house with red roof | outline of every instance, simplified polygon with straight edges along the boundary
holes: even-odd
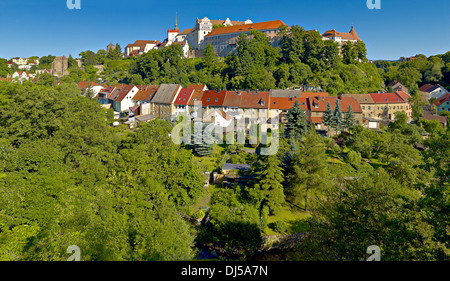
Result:
[[[436,85],[429,84],[425,84],[419,88],[420,91],[425,93],[427,97],[428,100],[432,98],[438,99],[448,93],[449,93],[445,88],[438,84]]]
[[[120,112],[129,112],[129,108],[135,105],[134,104],[132,100],[132,99],[137,93],[140,90],[134,85],[126,85],[122,88],[121,88],[113,100],[113,107],[115,111]]]
[[[323,115],[325,112],[329,102],[333,111],[336,105],[336,100],[339,99],[341,111],[344,114],[349,111],[350,105],[355,116],[355,120],[357,124],[362,124],[363,119],[362,116],[362,109],[360,105],[357,100],[351,97],[326,97],[316,96],[318,97],[308,98],[308,109],[307,114],[309,118],[310,123],[315,124],[316,129],[323,130],[327,128],[322,123],[323,119]]]
[[[159,88],[159,86],[153,85],[136,85],[136,86],[139,90],[135,96],[132,99],[135,106],[140,106],[138,105],[150,103],[154,95]]]
[[[338,44],[342,46],[344,44],[349,41],[353,43],[355,43],[358,41],[362,41],[361,39],[355,30],[353,26],[352,26],[350,31],[348,33],[342,32],[338,32],[335,30],[329,30],[323,33],[322,36],[323,40],[331,40],[338,43]]]
[[[180,91],[174,102],[174,114],[177,115],[184,113],[189,114],[189,102],[194,93],[195,90],[191,88],[184,88],[180,90]]]
[[[223,103],[225,98],[226,92],[227,91],[225,91],[208,90],[203,93],[201,102],[202,102],[203,111],[202,114],[205,117],[203,118],[205,122],[213,122],[214,115],[212,113],[217,109],[223,109]]]
[[[307,113],[309,109],[308,105],[309,106],[308,98],[292,97],[271,97],[269,106],[270,110],[270,117],[272,118],[276,116],[278,116],[280,122],[284,123],[288,122],[287,121],[286,117],[289,110],[294,107],[295,101],[299,101],[299,107],[306,111]]]
[[[450,111],[450,93],[447,93],[434,101],[433,105],[435,108],[435,110],[434,111],[438,113],[436,114],[440,114],[443,110]]]
[[[30,78],[34,78],[35,76],[35,75],[27,73],[28,72],[22,71],[17,71],[13,73],[12,77],[13,79],[24,80],[29,80]]]
[[[125,57],[132,57],[140,55],[149,51],[150,50],[155,49],[161,42],[158,40],[137,40],[133,43],[129,44],[125,47]]]
[[[191,84],[186,87],[186,88],[191,89],[193,89],[198,92],[202,92],[208,90],[208,88],[206,84]]]
[[[406,113],[409,119],[413,118],[412,117],[412,109],[405,93],[394,92],[396,93],[371,93],[369,94],[373,101],[373,105],[371,109],[371,115],[363,117],[376,118],[374,119],[393,121],[395,118],[395,113],[398,111],[402,111]]]

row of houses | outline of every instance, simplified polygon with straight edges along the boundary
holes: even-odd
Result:
[[[378,128],[380,122],[394,120],[396,111],[404,111],[411,120],[412,110],[409,102],[410,94],[400,91],[390,93],[352,94],[345,94],[338,97],[332,96],[325,92],[304,92],[300,90],[241,91],[211,90],[205,85],[189,85],[185,88],[178,84],[144,85],[124,85],[120,84],[112,86],[101,85],[91,82],[81,82],[77,84],[83,93],[96,99],[104,108],[113,108],[116,113],[122,116],[135,117],[139,121],[156,118],[165,119],[173,119],[183,113],[194,117],[201,113],[204,122],[215,122],[220,126],[227,127],[234,120],[244,119],[249,120],[269,120],[278,115],[280,122],[286,122],[286,114],[294,105],[296,100],[306,113],[310,123],[315,125],[318,130],[326,129],[322,123],[322,118],[329,102],[334,110],[338,98],[341,110],[345,114],[351,107],[357,123],[370,128]]]

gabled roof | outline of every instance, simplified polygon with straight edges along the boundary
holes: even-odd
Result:
[[[412,96],[408,93],[403,91],[396,91],[396,94],[400,96],[403,100],[408,101],[408,99],[412,98],[410,97]]]
[[[207,90],[207,91],[204,92],[202,98],[202,105],[203,107],[210,106],[223,106],[224,99],[226,94],[226,91]]]
[[[239,107],[242,108],[263,109],[268,109],[269,105],[270,92],[242,92],[242,96],[240,100],[240,104]]]
[[[225,107],[237,108],[240,107],[241,100],[242,96],[242,91],[226,91],[224,100],[223,105]]]
[[[195,29],[196,28],[187,28],[189,29],[185,29],[179,33],[177,34],[180,35],[186,35],[193,32]]]
[[[156,92],[159,88],[159,86],[152,85],[144,86],[140,85],[138,86],[137,86],[139,90],[137,94],[133,97],[133,100],[140,101],[150,101]]]
[[[82,81],[81,80],[78,84],[78,88],[82,90],[84,90],[88,88],[90,86],[100,86],[100,85],[94,82]]]
[[[430,93],[437,89],[441,87],[440,85],[424,84],[426,85],[421,86],[419,89],[420,91]]]
[[[207,37],[219,35],[224,34],[235,33],[239,33],[246,32],[252,30],[259,30],[278,29],[281,25],[288,26],[280,20],[276,20],[272,21],[262,22],[250,24],[236,25],[217,28],[215,29],[205,36],[205,38]]]
[[[445,102],[450,101],[450,93],[446,93],[446,94],[439,98],[435,101],[434,102],[435,105],[439,107],[441,105]]]
[[[208,90],[208,88],[206,84],[200,85],[202,84],[191,84],[186,87],[189,88],[193,89],[197,91],[203,91]]]
[[[153,104],[154,103],[167,104],[172,104],[175,98],[175,97],[181,88],[181,85],[177,84],[161,84],[159,88],[154,95],[152,99]]]
[[[308,110],[308,98],[302,98],[282,97],[271,97],[270,100],[270,109],[288,110],[292,108],[294,106],[296,99],[299,103],[300,108],[301,108],[305,110]]]
[[[340,37],[345,40],[356,40],[361,41],[361,39],[352,26],[352,27],[349,33],[338,32],[335,30],[329,30],[323,33],[322,36],[325,37],[329,38],[330,37]]]
[[[337,97],[316,97],[312,98],[308,98],[308,104],[309,110],[316,112],[325,112],[326,110],[327,104],[329,101],[333,110],[334,110],[336,103],[336,101]],[[347,112],[350,105],[351,105],[352,109],[353,112],[358,113],[362,113],[362,110],[360,105],[354,98],[350,97],[340,97],[340,106],[341,110],[343,113]]]
[[[121,89],[124,87],[115,87],[114,89],[108,97],[109,100],[115,100],[119,95],[121,91]]]
[[[135,86],[133,85],[126,85],[121,89],[119,95],[113,100],[116,101],[121,102],[130,92]]]
[[[374,103],[405,103],[406,101],[397,94],[395,93],[372,93],[368,95],[370,95],[374,101]]]
[[[194,106],[195,104],[195,102],[202,102],[202,98],[204,93],[203,91],[194,91],[192,96],[191,97],[190,101],[188,103],[189,106]]]
[[[429,120],[429,121],[433,120],[437,120],[442,124],[446,125],[447,123],[447,118],[446,116],[442,116],[429,114],[424,114],[422,118],[421,119]]]
[[[174,102],[175,105],[187,105],[189,102],[194,92],[194,89],[188,88],[184,88],[180,90],[180,91]]]

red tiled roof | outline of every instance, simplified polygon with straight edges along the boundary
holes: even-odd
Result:
[[[186,87],[189,89],[193,89],[200,92],[201,91],[205,91],[203,90],[207,89],[207,87],[204,83],[203,85],[199,84],[191,84]]]
[[[446,116],[442,116],[429,114],[424,114],[422,118],[420,119],[431,120],[437,120],[442,124],[447,124],[447,118]]]
[[[137,86],[139,90],[136,94],[132,99],[138,101],[150,101],[155,93],[158,89],[159,87],[154,85],[150,85],[146,86],[138,85],[140,86]]]
[[[121,90],[119,94],[114,100],[120,102],[127,96],[127,94],[136,86],[132,85],[128,85],[124,86]]]
[[[310,98],[318,96],[324,97],[328,97],[329,96],[328,92],[302,92],[300,96],[303,98]]]
[[[181,89],[175,101],[174,102],[175,105],[186,105],[189,103],[190,99],[194,92],[194,89],[184,88],[182,89]]]
[[[410,94],[403,91],[397,91],[396,94],[400,96],[402,99],[406,101],[410,98],[411,98],[411,95]]]
[[[434,102],[435,105],[439,107],[441,105],[445,102],[448,101],[450,101],[450,93],[447,93],[435,101]]]
[[[288,110],[292,108],[293,108],[294,105],[296,100],[298,100],[299,104],[300,107],[305,110],[308,110],[308,98],[299,98],[279,97],[271,97],[270,101],[270,105],[269,108],[272,109]]]
[[[204,92],[202,98],[202,105],[203,107],[208,106],[223,106],[223,102],[225,97],[226,92],[224,91],[223,91],[208,90]]]
[[[201,102],[202,100],[202,99],[204,92],[202,91],[196,91],[196,89],[193,93],[193,94],[189,102],[187,103],[191,106],[194,106],[196,101]]]
[[[84,90],[90,86],[100,86],[100,85],[94,82],[82,81],[81,80],[78,84],[78,88]]]
[[[405,103],[405,100],[399,95],[395,93],[370,93],[369,95],[371,96],[375,103]]]
[[[336,102],[337,97],[316,97],[312,98],[308,98],[308,104],[309,110],[316,112],[325,112],[326,110],[327,104],[329,101],[333,110],[334,110]],[[354,98],[348,97],[341,97],[340,100],[340,107],[342,112],[347,112],[350,105],[351,105],[352,109],[353,112],[358,113],[362,113],[362,110],[360,105]]]
[[[440,87],[439,85],[426,84],[422,86],[418,89],[423,92],[429,92],[427,93],[431,92]]]
[[[322,124],[323,120],[323,118],[321,117],[312,117],[310,118],[312,123],[317,124]]]
[[[237,108],[240,106],[242,95],[242,91],[226,91],[226,92],[223,104],[224,107],[228,107]]]
[[[359,36],[356,32],[353,27],[352,27],[349,33],[338,32],[335,30],[329,30],[323,33],[322,37],[340,37],[345,40],[357,40],[361,41],[361,40]]]
[[[207,35],[204,37],[214,36],[224,34],[233,33],[240,32],[238,33],[245,32],[252,30],[259,30],[278,29],[281,25],[288,26],[280,20],[273,20],[275,21],[260,22],[258,23],[248,24],[229,26],[217,28],[212,31]]]
[[[240,100],[240,104],[239,107],[242,108],[265,109],[268,109],[269,105],[270,92],[242,92],[242,96]]]
[[[138,85],[140,86],[136,86],[139,90],[133,98],[133,100],[142,101],[150,101],[158,89],[159,87],[154,85],[150,85],[146,86]]]

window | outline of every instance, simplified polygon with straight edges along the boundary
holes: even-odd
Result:
[[[362,109],[365,110],[365,106],[362,106]]]

